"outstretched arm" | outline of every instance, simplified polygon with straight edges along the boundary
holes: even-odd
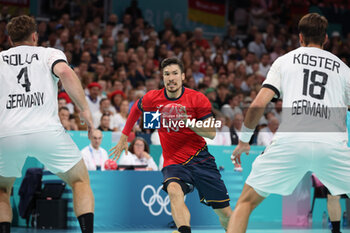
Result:
[[[127,119],[127,120],[126,124],[123,130],[119,141],[117,145],[110,149],[111,152],[109,156],[113,156],[112,159],[114,160],[118,160],[123,150],[125,150],[125,154],[127,155],[128,148],[127,139],[128,141],[128,136],[130,133],[137,120],[138,120],[142,113],[142,111],[138,108],[138,104],[140,100],[139,100],[134,103],[134,104]]]
[[[194,127],[190,127],[191,131],[192,130],[198,135],[202,137],[205,137],[210,139],[214,139],[216,135],[216,130],[214,126],[211,126],[211,124],[209,124],[209,127],[202,127],[200,128],[196,127],[196,124]],[[203,120],[203,125],[208,121],[213,121],[213,117],[206,118],[208,119]]]
[[[262,88],[253,102],[250,106],[245,117],[244,124],[242,128],[242,134],[240,138],[239,143],[233,152],[231,158],[235,163],[241,163],[240,156],[244,151],[248,156],[250,148],[249,143],[250,139],[253,134],[254,130],[263,114],[266,106],[272,99],[276,93],[274,91],[268,88]]]
[[[80,116],[84,121],[87,124],[89,133],[90,134],[93,128],[93,124],[92,117],[88,104],[85,97],[85,94],[80,81],[79,79],[73,70],[64,62],[59,62],[54,66],[53,71],[55,75],[59,77],[61,81],[64,88],[69,96],[78,107],[81,111]]]

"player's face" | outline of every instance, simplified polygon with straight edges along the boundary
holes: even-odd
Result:
[[[170,94],[175,95],[176,98],[178,94],[179,95],[180,95],[182,90],[182,83],[185,77],[184,73],[181,73],[180,67],[176,64],[172,64],[172,65],[167,66],[163,69],[163,73],[164,83],[166,89],[169,95]]]

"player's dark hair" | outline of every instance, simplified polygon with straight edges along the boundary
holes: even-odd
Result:
[[[128,148],[128,152],[129,150],[133,155],[134,153],[134,146],[137,140],[139,140],[143,142],[144,144],[144,151],[148,153],[150,153],[150,149],[148,144],[144,138],[140,137],[136,137],[130,144]]]
[[[181,73],[184,73],[184,67],[183,62],[179,59],[175,57],[171,58],[168,58],[164,59],[161,63],[161,70],[163,71],[164,68],[170,65],[174,65],[172,64],[178,65],[181,71]]]
[[[12,18],[10,22],[7,25],[7,30],[10,37],[13,43],[26,41],[30,35],[36,31],[37,26],[34,18],[31,17],[26,15],[22,15],[17,17]]]
[[[309,13],[301,18],[298,25],[299,32],[303,35],[305,44],[307,45],[311,43],[313,43],[318,44],[322,46],[324,44],[325,40],[328,23],[327,19],[323,16],[320,15],[316,13]]]

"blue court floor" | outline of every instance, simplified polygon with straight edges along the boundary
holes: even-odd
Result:
[[[248,229],[247,233],[330,233],[332,232],[328,229],[315,228],[311,229],[269,229],[269,224],[266,224],[266,228],[262,229],[261,228],[257,229]],[[46,230],[26,228],[12,228],[10,233],[78,233],[81,231],[78,229],[56,230]],[[117,230],[95,229],[95,233],[152,233],[171,233],[174,231],[171,229],[162,229],[156,230],[158,229],[138,230],[125,230],[121,231]],[[193,228],[192,231],[194,233],[224,233],[224,229],[213,228],[209,228],[204,229],[198,228]],[[350,233],[350,229],[343,229],[341,233]]]

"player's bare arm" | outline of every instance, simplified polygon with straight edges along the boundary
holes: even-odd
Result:
[[[137,100],[131,109],[130,113],[127,119],[126,125],[125,125],[120,138],[118,144],[109,150],[111,152],[109,156],[110,158],[111,156],[113,160],[118,160],[123,150],[125,150],[125,154],[127,155],[128,151],[128,143],[127,145],[128,136],[134,126],[136,122],[140,117],[142,112],[139,110],[137,106],[138,106],[139,100]]]
[[[191,131],[192,130],[198,135],[202,137],[205,137],[210,139],[214,139],[216,135],[216,131],[215,127],[203,127],[199,128],[195,126],[193,127],[190,126]],[[210,117],[203,121],[203,126],[204,124],[204,122],[211,121],[213,120],[212,117]],[[210,126],[212,125],[210,124],[209,124]]]
[[[87,125],[89,130],[89,134],[90,134],[93,128],[93,124],[92,117],[88,104],[85,98],[85,94],[82,87],[81,83],[79,79],[75,73],[66,63],[62,62],[58,63],[54,66],[54,74],[58,76],[59,77],[61,81],[63,86],[67,93],[73,101],[79,108],[81,111],[80,116],[84,121]]]
[[[108,151],[111,151],[110,155],[109,153],[109,157],[112,157],[113,160],[118,160],[122,152],[122,151],[126,150],[125,151],[126,156],[128,152],[128,141],[127,143],[128,138],[129,137],[122,133],[119,141],[116,146],[115,146]]]
[[[198,135],[202,137],[205,137],[210,139],[214,139],[216,135],[216,131],[215,127],[203,127],[199,128],[195,126],[193,127],[188,127],[192,130]],[[184,111],[184,116],[182,120],[186,122],[187,120],[187,115],[186,108],[185,106],[181,106],[182,111]],[[209,117],[209,118],[203,121],[203,125],[205,121],[210,121],[214,120],[212,118],[214,117]],[[210,126],[212,125],[210,124],[209,124]]]
[[[244,122],[244,126],[249,129],[253,131],[257,125],[264,112],[266,105],[271,101],[275,94],[275,92],[268,88],[262,88],[253,102],[250,106],[247,112]],[[240,157],[243,152],[245,152],[248,156],[250,148],[250,147],[248,142],[244,142],[240,140],[239,143],[233,152],[231,158],[234,162],[240,164],[241,162]]]

